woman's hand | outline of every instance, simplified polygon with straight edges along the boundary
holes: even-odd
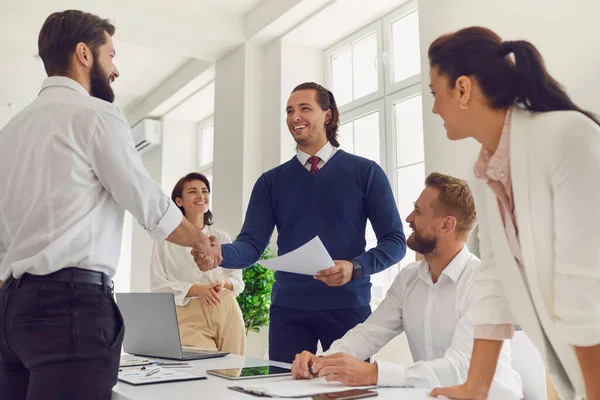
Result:
[[[221,293],[215,289],[212,285],[202,285],[194,284],[190,289],[188,293],[188,297],[198,297],[206,306],[213,307],[217,307],[220,303],[220,297]]]

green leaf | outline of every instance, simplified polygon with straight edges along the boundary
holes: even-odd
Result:
[[[269,322],[269,310],[271,302],[270,299],[272,286],[275,281],[273,271],[267,269],[261,266],[259,261],[252,266],[243,270],[243,277],[245,284],[245,290],[236,298],[243,314],[246,331],[259,332],[260,327],[267,325]],[[260,259],[270,259],[275,257],[267,246],[267,248]]]

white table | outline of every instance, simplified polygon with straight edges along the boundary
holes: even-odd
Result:
[[[169,383],[141,386],[134,386],[119,382],[113,389],[112,400],[214,400],[238,400],[246,399],[250,400],[259,398],[230,390],[227,386],[235,386],[241,383],[250,384],[256,384],[267,381],[269,382],[291,380],[291,377],[285,377],[235,381],[229,380],[206,374],[206,369],[235,368],[270,365],[289,367],[289,364],[281,363],[258,359],[244,357],[231,354],[221,358],[192,361],[193,368],[187,368],[179,370],[198,375],[206,375],[208,379],[185,382]],[[425,389],[381,388],[377,397],[373,397],[374,400],[413,400],[432,399],[425,395]]]

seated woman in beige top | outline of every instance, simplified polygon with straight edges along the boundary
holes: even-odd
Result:
[[[170,292],[174,293],[182,345],[229,352],[243,355],[245,346],[245,328],[241,310],[235,297],[245,289],[241,270],[224,269],[220,267],[204,272],[199,270],[190,253],[191,249],[163,241],[157,241],[154,245],[151,262],[150,280],[152,292]],[[187,219],[209,236],[215,236],[220,243],[232,243],[228,233],[213,227],[212,213],[209,209],[210,201],[210,183],[204,175],[197,173],[190,173],[178,181],[173,190],[171,198],[181,210]]]

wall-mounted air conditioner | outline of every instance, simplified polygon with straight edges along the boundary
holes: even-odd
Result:
[[[160,145],[162,141],[162,121],[153,119],[144,119],[132,127],[132,133],[135,147],[140,154],[144,154]]]

